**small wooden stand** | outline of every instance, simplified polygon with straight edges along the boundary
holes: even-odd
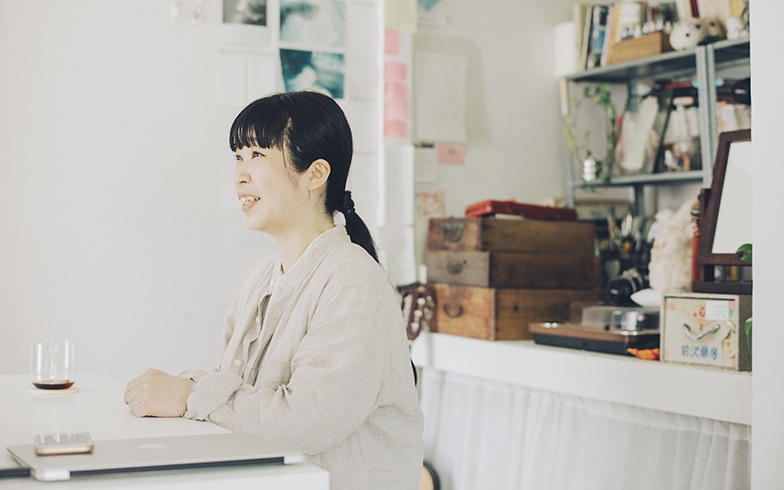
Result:
[[[698,280],[692,283],[692,291],[707,293],[752,295],[752,282],[720,282],[715,280],[714,269],[717,265],[728,266],[751,267],[751,263],[743,261],[738,254],[717,254],[712,252],[722,193],[725,178],[730,147],[733,142],[751,141],[751,130],[745,130],[720,133],[711,189],[703,191],[700,195],[700,218],[699,222],[700,230],[698,266],[699,272]]]
[[[656,32],[636,38],[621,41],[613,45],[608,64],[614,64],[659,54],[673,50],[669,42],[669,35],[661,32]]]

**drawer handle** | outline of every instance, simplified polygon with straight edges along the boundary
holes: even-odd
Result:
[[[446,267],[447,271],[452,274],[460,274],[463,269],[463,265],[460,261],[455,263],[448,263]]]
[[[721,326],[717,323],[712,326],[708,329],[704,330],[698,334],[694,334],[691,329],[688,325],[684,323],[682,327],[683,327],[683,331],[687,338],[694,342],[696,342],[706,337],[719,331]]]
[[[457,318],[462,314],[463,310],[462,306],[459,304],[456,305],[456,308],[452,308],[451,303],[445,303],[442,308],[444,312],[448,317],[453,318]]]
[[[464,228],[464,224],[460,222],[452,222],[450,223],[444,223],[442,232],[444,240],[451,243],[455,243],[459,242],[462,238]]]

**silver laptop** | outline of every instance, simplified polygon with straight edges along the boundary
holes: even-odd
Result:
[[[95,441],[93,452],[86,454],[51,455],[40,456],[35,453],[34,444],[11,446],[6,448],[20,464],[29,468],[35,479],[43,481],[69,480],[72,475],[82,475],[175,469],[261,464],[294,464],[307,461],[307,453],[294,447],[270,441],[253,435],[238,433],[217,434]]]

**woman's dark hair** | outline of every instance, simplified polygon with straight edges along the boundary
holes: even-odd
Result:
[[[315,160],[324,159],[330,164],[331,171],[326,184],[325,207],[331,217],[336,209],[345,215],[347,233],[353,242],[363,247],[375,260],[379,262],[374,243],[367,227],[355,211],[350,192],[345,189],[353,152],[352,133],[342,110],[332,98],[317,92],[307,91],[274,94],[255,101],[243,109],[232,124],[228,141],[233,152],[243,147],[275,148],[284,153],[284,160],[298,173],[304,173]]]

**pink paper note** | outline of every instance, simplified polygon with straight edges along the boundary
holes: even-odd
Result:
[[[407,101],[408,89],[407,84],[403,83],[393,82],[385,82],[385,89],[384,98],[388,100],[392,100]]]
[[[384,120],[384,137],[386,138],[405,139],[407,136],[407,125],[405,121],[393,120]]]
[[[407,77],[407,66],[405,63],[393,62],[385,62],[385,68],[384,70],[385,80],[393,80],[406,81]]]
[[[466,150],[465,145],[451,144],[437,144],[436,147],[437,158],[439,163],[444,164],[450,164],[463,165]]]
[[[399,53],[399,31],[395,29],[385,29],[384,54],[386,55],[397,56]]]
[[[407,102],[408,101],[402,100],[387,99],[385,103],[384,115],[385,119],[402,120],[407,120],[409,115],[409,110]]]

